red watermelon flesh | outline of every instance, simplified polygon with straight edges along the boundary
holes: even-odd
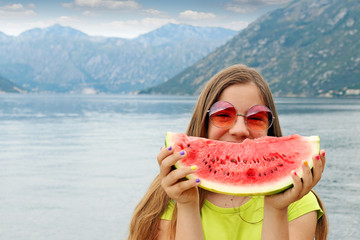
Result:
[[[301,163],[306,160],[311,169],[313,166],[312,156],[319,153],[320,147],[320,138],[317,136],[305,137],[294,134],[289,136],[281,137],[265,137],[252,140],[247,139],[241,143],[225,142],[190,136],[180,133],[167,132],[166,139],[166,146],[172,146],[177,151],[185,150],[187,153],[186,157],[176,163],[175,167],[180,168],[183,166],[197,166],[197,172],[186,177],[190,178],[200,178],[200,187],[210,191],[234,195],[271,195],[282,191],[292,186],[293,181],[291,177],[291,172],[296,171],[297,175],[301,177],[302,173]]]

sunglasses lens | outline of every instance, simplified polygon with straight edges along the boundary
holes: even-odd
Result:
[[[235,120],[236,115],[236,111],[234,107],[230,103],[223,101],[219,101],[212,105],[212,106],[209,111],[209,117],[211,122],[216,126],[222,128],[228,127],[232,125]]]
[[[244,116],[236,113],[236,110],[232,104],[228,102],[224,101],[215,102],[211,107],[209,111],[209,116],[211,123],[220,128],[226,128],[231,126],[235,122],[237,115]],[[271,111],[268,107],[261,105],[255,105],[249,109],[246,115],[246,120],[247,126],[251,129],[255,131],[265,131],[269,129],[273,122],[273,116]]]
[[[268,129],[272,124],[273,117],[271,111],[265,106],[260,105],[256,105],[249,109],[249,110],[247,114],[247,123],[250,128],[256,131],[264,131]]]

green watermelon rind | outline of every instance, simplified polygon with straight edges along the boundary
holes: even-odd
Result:
[[[270,195],[276,194],[285,191],[293,186],[293,180],[290,175],[285,177],[281,181],[277,181],[276,185],[273,183],[269,183],[269,188],[264,188],[264,186],[258,187],[251,187],[252,190],[250,192],[250,187],[247,186],[243,187],[238,186],[232,187],[228,185],[202,179],[199,186],[200,187],[209,191],[214,192],[225,194],[244,196]],[[312,151],[314,155],[320,152],[320,136],[312,136],[308,137],[301,137],[312,143]],[[172,136],[178,133],[167,132],[165,142],[165,146],[168,147],[173,145]],[[307,162],[311,170],[313,167],[313,161],[311,156],[309,159],[305,159]],[[302,178],[303,173],[301,168],[297,168],[299,169],[294,169],[299,177]],[[194,179],[198,178],[195,174],[191,174],[185,177],[189,179]],[[181,168],[183,166],[179,160],[174,166],[177,168]]]

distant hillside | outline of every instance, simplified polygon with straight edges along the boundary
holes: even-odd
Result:
[[[219,48],[200,61],[186,69],[165,83],[141,92],[141,93],[164,94],[198,94],[206,82],[217,72],[227,66],[240,63],[254,67],[261,71],[263,75],[268,82],[275,96],[327,96],[360,95],[360,1],[354,0],[323,0],[319,1],[307,0],[295,0],[286,6],[266,14],[251,24],[223,46]]]
[[[0,77],[0,93],[18,93],[23,91],[23,90],[12,82],[8,80],[1,76]]]
[[[8,36],[2,32],[0,32],[0,41],[6,41],[6,40],[11,38],[12,37]]]
[[[219,28],[193,27],[194,26],[170,24],[134,39],[109,38],[101,37],[91,37],[73,28],[56,25],[43,29],[34,29],[27,31],[16,37],[10,37],[0,34],[0,74],[22,86],[36,92],[80,92],[86,89],[93,89],[98,92],[126,93],[143,89],[164,82],[176,74],[199,60],[233,37],[237,33],[231,30]]]

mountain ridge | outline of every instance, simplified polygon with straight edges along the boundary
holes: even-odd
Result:
[[[22,38],[23,37],[35,37],[39,38],[40,37],[51,36],[62,37],[66,36],[77,37],[88,37],[88,35],[82,32],[71,27],[65,26],[63,26],[59,24],[55,24],[51,26],[46,28],[35,28],[22,32],[18,37]]]
[[[221,37],[217,39],[201,37],[201,33],[205,36],[211,36],[210,28],[178,25],[167,25],[154,31],[159,31],[163,28],[169,28],[180,33],[177,41],[168,41],[166,45],[152,45],[151,41],[156,42],[157,36],[152,32],[134,39],[110,38],[89,36],[73,28],[55,25],[44,29],[32,29],[8,40],[0,38],[0,74],[32,92],[80,92],[84,89],[91,88],[98,92],[121,93],[135,92],[147,87],[155,85],[168,79],[178,72],[189,66],[231,38],[237,32],[226,29],[211,29]],[[193,36],[200,36],[195,43],[191,40]],[[190,29],[190,35],[180,29]]]
[[[0,77],[0,93],[24,93],[24,90],[22,89],[18,86],[9,80],[1,76]]]
[[[275,96],[335,96],[350,95],[360,90],[359,72],[360,56],[359,34],[360,30],[359,16],[360,12],[360,4],[356,1],[324,0],[316,2],[308,0],[296,0],[283,7],[267,13],[244,29],[225,44],[196,63],[162,84],[142,91],[139,93],[157,94],[198,95],[206,82],[219,70],[231,65],[241,63],[258,69],[268,82]],[[347,91],[351,89],[356,91]]]

